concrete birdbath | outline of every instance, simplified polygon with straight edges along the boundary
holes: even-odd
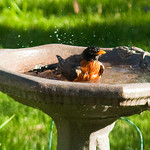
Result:
[[[0,90],[21,103],[33,107],[38,108],[53,118],[56,124],[58,136],[58,150],[96,150],[96,148],[102,150],[109,150],[109,141],[108,136],[113,127],[116,120],[122,116],[127,116],[144,111],[144,110],[148,109],[150,94],[150,78],[148,77],[149,71],[149,53],[145,52],[140,49],[134,47],[130,48],[125,47],[109,48],[104,48],[107,53],[100,58],[101,61],[106,68],[102,77],[99,82],[95,83],[78,83],[67,81],[52,79],[49,75],[47,80],[44,76],[38,77],[40,73],[33,77],[31,74],[25,74],[39,64],[45,65],[52,64],[57,65],[56,55],[61,55],[64,59],[75,54],[81,54],[85,47],[70,46],[57,44],[51,44],[36,47],[19,49],[0,49]]]

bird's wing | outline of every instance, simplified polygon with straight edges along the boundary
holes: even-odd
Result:
[[[64,59],[60,56],[57,55],[57,58],[59,62],[58,67],[58,71],[69,80],[71,80],[71,81],[75,79],[77,76],[76,68],[79,66],[80,66],[80,55],[75,55],[71,56],[66,59]]]

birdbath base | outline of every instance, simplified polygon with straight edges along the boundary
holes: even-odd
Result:
[[[113,123],[112,124],[107,126],[104,128],[100,129],[100,130],[95,132],[90,135],[89,150],[110,150],[109,138],[109,134],[113,128],[115,124],[115,122]]]
[[[60,150],[96,150],[96,148],[99,148],[99,150],[109,150],[109,139],[108,137],[110,132],[114,126],[114,122],[121,116],[130,115],[141,111],[141,109],[145,110],[145,106],[140,106],[119,107],[97,106],[93,104],[89,105],[71,105],[62,103],[61,105],[55,104],[47,104],[46,107],[40,104],[38,107],[46,113],[52,117],[55,122],[57,129],[57,146],[58,144],[57,149]],[[64,101],[75,101],[75,99],[66,97],[63,97]],[[61,100],[61,97],[57,97],[57,99]],[[87,99],[87,101],[89,100],[91,99]]]
[[[110,132],[114,126],[114,123],[113,123],[112,122],[117,119],[113,119],[107,120],[109,119],[90,120],[92,121],[86,120],[81,120],[77,119],[71,120],[66,120],[61,118],[59,121],[55,120],[57,128],[58,138],[58,150],[97,150],[98,147],[99,149],[100,150],[110,150],[109,143],[109,139],[108,137]],[[109,125],[104,128],[105,124],[109,124],[107,123],[111,123],[113,124]]]

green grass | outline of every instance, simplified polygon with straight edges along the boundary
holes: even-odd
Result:
[[[148,51],[150,50],[150,1],[146,0],[113,0],[115,1],[107,0],[78,0],[80,10],[79,14],[75,14],[73,7],[73,1],[67,0],[0,0],[0,48],[17,48],[28,47],[52,43],[59,43],[84,46],[95,45],[102,47],[112,47],[122,45],[132,45],[140,47]],[[50,129],[51,118],[40,111],[23,105],[16,102],[4,94],[0,93],[0,124],[6,121],[11,115],[16,114],[15,118],[0,131],[0,149],[5,150],[13,149],[26,150],[42,150],[48,148],[48,141]],[[130,125],[124,121],[118,120],[115,127],[110,135],[111,150],[139,150],[139,138],[135,129]],[[150,112],[145,112],[140,115],[131,116],[130,118],[141,130],[144,137],[144,150],[150,150],[150,138],[149,134],[150,126]],[[56,127],[54,130],[54,136],[52,144],[54,150],[56,149]]]
[[[8,48],[14,48],[34,46],[42,44],[53,43],[61,43],[73,45],[87,46],[88,45],[96,45],[105,47],[109,47],[121,45],[135,45],[144,48],[148,50],[150,45],[149,34],[150,27],[149,26],[150,14],[149,10],[150,2],[142,1],[143,0],[137,1],[134,0],[126,1],[121,0],[112,2],[109,0],[96,1],[92,0],[88,2],[84,0],[79,0],[80,10],[79,14],[74,13],[73,5],[73,1],[65,0],[51,0],[53,1],[45,0],[31,0],[33,1],[25,0],[19,0],[11,1],[1,0],[0,5],[0,41],[1,47]]]
[[[0,144],[0,149],[5,150],[18,150],[16,149],[23,150],[41,150],[48,149],[48,143],[50,130],[51,118],[42,112],[36,109],[34,109],[30,107],[25,106],[16,102],[5,94],[0,93],[0,124],[1,124],[7,120],[12,114],[16,114],[14,118],[4,127],[0,131],[0,140],[1,146]],[[56,145],[56,127],[54,127],[53,134],[52,148],[55,149]]]
[[[110,139],[111,149],[116,150],[140,150],[140,139],[139,134],[136,129],[132,125],[127,122],[123,120],[118,120],[115,126],[110,135]],[[134,115],[128,118],[129,119],[137,125],[141,131],[143,136],[144,142],[144,150],[150,150],[150,145],[149,143],[150,139],[150,135],[148,134],[150,130],[150,125],[149,127],[150,121],[150,113],[149,111],[145,111],[139,115]]]

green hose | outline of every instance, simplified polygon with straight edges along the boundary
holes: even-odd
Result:
[[[134,126],[138,133],[139,133],[140,139],[140,150],[143,150],[143,138],[142,134],[140,130],[133,122],[126,118],[122,117],[120,117],[120,119],[125,121],[129,123]],[[54,124],[54,120],[52,120],[50,128],[50,132],[49,139],[48,150],[53,150],[51,149],[52,147],[52,136]]]
[[[133,122],[126,118],[122,117],[120,117],[121,120],[125,120],[126,121],[135,127],[135,128],[139,134],[140,140],[140,150],[143,150],[143,138],[142,134],[140,130]]]
[[[54,124],[54,120],[51,121],[50,132],[49,139],[48,150],[52,150],[52,136]]]

